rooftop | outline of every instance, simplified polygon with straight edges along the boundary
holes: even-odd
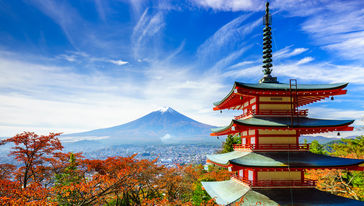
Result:
[[[263,167],[284,168],[288,167],[293,168],[318,168],[323,167],[327,168],[331,167],[335,168],[340,167],[355,167],[360,164],[364,163],[364,160],[356,159],[342,158],[316,154],[306,151],[289,151],[260,152],[244,151],[234,151],[229,153],[219,154],[207,155],[207,159],[217,164],[226,166],[230,165],[234,165],[246,167]]]
[[[231,133],[236,133],[242,130],[250,128],[273,128],[271,127],[278,128],[313,128],[334,127],[338,127],[347,126],[353,123],[355,120],[335,120],[319,119],[303,117],[293,117],[293,124],[291,124],[291,117],[253,117],[248,119],[238,119],[240,120],[233,119],[228,126],[211,129],[213,136],[220,135],[225,135]]]
[[[338,205],[342,206],[351,205],[364,205],[364,202],[354,200],[337,196],[312,188],[307,188],[303,189],[299,188],[281,189],[283,188],[275,189],[253,189],[245,185],[233,180],[227,180],[229,181],[211,182],[201,182],[204,188],[211,197],[216,199],[216,203],[222,205],[227,205],[233,203],[240,203],[240,205],[256,205],[258,202],[261,205],[269,205],[273,206],[284,205],[295,205],[306,206],[313,205],[317,206],[332,205]]]

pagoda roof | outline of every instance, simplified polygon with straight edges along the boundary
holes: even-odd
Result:
[[[252,89],[269,90],[289,90],[290,88],[290,84],[280,83],[249,83],[235,82],[236,86],[248,88]],[[298,84],[297,86],[297,90],[307,91],[320,90],[328,90],[342,88],[346,87],[349,83],[337,83],[333,84]]]
[[[233,203],[237,203],[241,205],[256,205],[258,202],[261,205],[269,205],[273,206],[284,205],[293,205],[308,206],[313,205],[317,206],[340,205],[346,206],[353,205],[357,206],[364,205],[364,202],[359,201],[338,196],[312,188],[281,188],[253,189],[246,185],[234,180],[230,180],[226,181],[202,182],[204,188],[211,198],[215,198],[215,202],[220,205],[227,205]]]
[[[229,109],[241,104],[240,97],[246,95],[250,96],[267,95],[281,95],[285,96],[290,95],[290,84],[278,83],[249,83],[235,82],[230,92],[221,100],[213,103],[215,107],[214,110],[225,109]],[[298,101],[298,105],[301,106],[307,104],[335,95],[345,94],[347,90],[341,90],[348,85],[348,83],[337,83],[333,84],[297,84],[297,94],[299,97]],[[314,98],[299,98],[306,96],[318,96]]]
[[[227,153],[221,154],[207,155],[207,159],[211,162],[216,163],[222,166],[230,166],[253,167],[260,167],[283,168],[289,167],[292,168],[319,168],[323,167],[327,168],[331,167],[335,168],[342,167],[352,167],[364,163],[364,160],[358,159],[352,159],[335,157],[324,155],[315,154],[307,151],[271,151],[267,152],[239,151],[234,151]]]
[[[201,182],[203,187],[207,191],[211,198],[215,198],[215,202],[220,205],[227,205],[238,200],[250,190],[250,187],[242,185],[242,184],[236,181],[232,180],[226,180],[228,181],[207,182]]]
[[[275,129],[284,128],[298,128],[302,129],[313,128],[318,128],[318,132],[326,132],[325,130],[320,131],[320,128],[340,127],[347,126],[353,123],[355,120],[335,120],[319,119],[303,117],[295,117],[292,126],[291,123],[291,117],[254,117],[246,119],[238,119],[240,120],[233,119],[229,125],[224,127],[220,127],[211,129],[212,133],[212,136],[224,135],[236,133],[249,129],[258,129],[256,128],[264,129],[268,129],[277,128]],[[341,128],[337,131],[343,131],[348,130],[348,128]],[[305,132],[301,132],[302,135]]]

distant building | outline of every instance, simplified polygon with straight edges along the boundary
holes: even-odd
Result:
[[[246,83],[236,82],[228,95],[220,101],[215,103],[214,111],[228,109],[242,110],[242,115],[235,117],[228,126],[214,129],[211,136],[219,136],[233,134],[240,134],[242,142],[240,145],[234,145],[234,151],[222,154],[207,155],[207,163],[221,166],[230,169],[232,176],[229,181],[209,182],[202,182],[203,187],[212,198],[220,205],[228,205],[234,203],[246,205],[362,205],[362,202],[333,195],[314,189],[316,182],[305,178],[304,173],[306,169],[336,169],[363,170],[363,160],[332,157],[309,152],[309,144],[299,144],[299,136],[334,131],[350,131],[354,129],[350,125],[354,120],[333,120],[307,118],[308,110],[300,110],[298,107],[338,95],[346,94],[347,83],[331,84],[297,84],[297,80],[291,79],[289,84],[279,83],[276,77],[271,76],[272,69],[271,30],[271,18],[269,12],[269,3],[266,3],[266,13],[264,17],[263,58],[264,77],[257,83]]]

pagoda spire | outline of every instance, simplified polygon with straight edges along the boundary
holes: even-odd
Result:
[[[263,23],[265,26],[263,29],[263,69],[264,77],[258,82],[261,83],[278,83],[277,78],[278,77],[272,77],[271,74],[272,70],[271,67],[273,67],[272,62],[272,39],[271,35],[272,35],[270,26],[272,22],[271,16],[269,12],[269,2],[266,2],[266,7],[265,14],[263,18]]]

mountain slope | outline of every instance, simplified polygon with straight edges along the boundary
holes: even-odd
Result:
[[[63,135],[65,137],[71,137],[87,139],[87,137],[98,138],[105,138],[99,141],[110,144],[136,144],[159,143],[204,143],[208,142],[215,143],[220,143],[214,138],[209,136],[210,130],[213,126],[201,123],[179,113],[171,108],[167,108],[161,110],[155,111],[144,116],[138,119],[125,124],[120,125],[108,128],[98,129],[90,131],[79,133]]]

